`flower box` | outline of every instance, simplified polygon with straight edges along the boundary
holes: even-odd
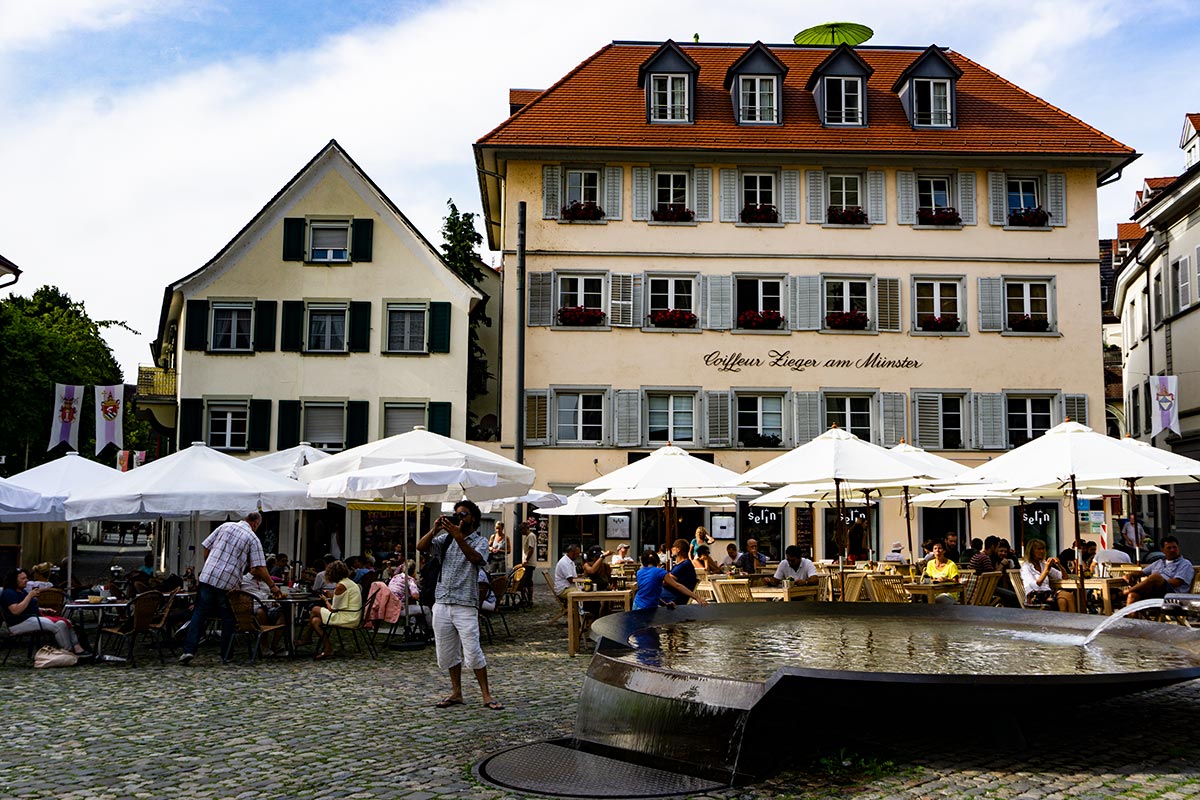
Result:
[[[926,315],[921,316],[918,321],[918,326],[922,331],[931,332],[956,332],[960,330],[960,321],[956,314],[947,314],[942,316]]]
[[[774,434],[763,434],[755,432],[747,432],[739,436],[739,445],[743,447],[754,448],[763,448],[778,447],[782,445],[782,438]]]
[[[739,329],[760,330],[775,330],[783,327],[784,319],[778,311],[769,310],[761,311],[748,310],[738,314],[737,325]]]
[[[651,217],[653,221],[660,222],[693,222],[695,216],[693,211],[679,204],[671,204],[664,206],[659,206],[651,211]]]
[[[575,307],[564,307],[557,310],[557,321],[560,326],[567,326],[578,327],[603,325],[607,314],[600,309],[579,306]]]
[[[1047,332],[1050,328],[1049,322],[1046,318],[1038,317],[1032,317],[1028,315],[1010,315],[1008,321],[1009,330],[1016,332]]]
[[[827,315],[825,320],[827,328],[837,330],[867,330],[869,323],[869,319],[865,312],[855,310],[847,312],[832,312]]]
[[[869,221],[867,213],[860,207],[856,206],[852,207],[831,207],[827,208],[827,220],[828,224],[850,225],[868,225]]]
[[[779,219],[778,209],[774,205],[762,204],[753,204],[745,206],[740,213],[740,219],[742,223],[755,224],[771,224],[778,223]]]
[[[580,202],[576,201],[561,209],[560,218],[564,221],[600,221],[605,215],[604,210],[594,202]]]
[[[927,226],[957,226],[962,224],[961,217],[954,207],[946,207],[944,208],[923,208],[917,210],[917,224]]]
[[[698,320],[697,316],[690,311],[679,309],[669,309],[667,310],[657,310],[650,313],[649,317],[650,325],[656,328],[670,328],[679,329],[694,328]]]
[[[1022,208],[1011,211],[1008,216],[1008,226],[1013,227],[1048,227],[1052,214],[1039,206],[1035,208]]]

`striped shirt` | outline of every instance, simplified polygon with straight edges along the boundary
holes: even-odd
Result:
[[[239,588],[242,574],[255,567],[265,566],[265,555],[260,541],[247,522],[242,521],[228,522],[218,527],[202,544],[209,552],[199,577],[199,581],[219,589],[227,590]]]

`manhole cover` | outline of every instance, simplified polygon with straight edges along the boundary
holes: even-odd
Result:
[[[476,766],[476,774],[483,780],[506,789],[564,798],[651,798],[701,793],[723,788],[728,785],[689,775],[666,771],[575,749],[560,740],[522,745],[488,756]]]

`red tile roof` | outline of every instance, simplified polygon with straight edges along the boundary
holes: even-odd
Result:
[[[1167,187],[1176,180],[1176,177],[1156,177],[1145,179],[1145,183],[1148,188],[1155,191]]]
[[[1194,130],[1200,132],[1200,113],[1189,113],[1185,115],[1190,122]]]
[[[513,105],[526,105],[543,92],[542,90],[530,89],[514,89],[509,89],[509,103]]]
[[[514,115],[479,140],[482,147],[568,147],[646,149],[673,148],[725,150],[775,150],[881,152],[954,152],[1112,155],[1124,159],[1134,154],[1134,150],[1018,87],[958,53],[947,51],[948,58],[964,72],[957,84],[958,129],[913,130],[891,85],[924,50],[917,48],[859,48],[855,51],[875,70],[867,85],[869,126],[863,128],[822,128],[811,93],[802,89],[815,68],[828,54],[830,49],[775,45],[770,50],[790,69],[783,85],[782,125],[744,126],[735,124],[730,96],[721,86],[728,67],[746,51],[745,45],[679,45],[700,65],[693,125],[656,125],[645,122],[645,92],[638,87],[638,67],[658,48],[658,44],[614,43],[603,47]]]
[[[1117,237],[1118,241],[1140,240],[1145,234],[1145,229],[1137,223],[1127,222],[1127,223],[1117,223]]]

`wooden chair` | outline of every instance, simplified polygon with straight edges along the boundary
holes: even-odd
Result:
[[[750,591],[750,581],[743,579],[713,581],[712,585],[718,603],[754,602],[754,599]]]
[[[966,605],[988,606],[993,604],[993,597],[1002,573],[998,571],[990,571],[976,574],[972,576],[971,581],[964,594]]]
[[[550,594],[557,600],[560,608],[560,613],[550,621],[550,624],[556,624],[559,619],[564,619],[567,615],[567,603],[565,598],[558,595],[554,588],[552,577],[548,571],[543,571],[542,573],[550,590]]]
[[[257,657],[261,649],[262,634],[284,629],[285,624],[281,622],[265,624],[261,623],[256,612],[262,607],[262,603],[253,595],[241,589],[229,590],[227,597],[235,620],[234,636],[231,638],[228,650],[222,656],[227,662],[232,656],[233,647],[238,635],[251,637],[249,652],[252,664],[256,663]]]
[[[861,600],[864,592],[867,577],[870,573],[860,570],[842,572],[842,602],[857,602]]]
[[[130,615],[117,627],[101,627],[98,638],[102,638],[107,634],[110,638],[121,637],[127,644],[125,657],[132,666],[136,666],[135,645],[138,639],[149,636],[154,643],[160,662],[165,663],[162,654],[162,647],[167,646],[173,650],[174,646],[170,640],[167,625],[167,617],[175,592],[165,595],[155,589],[138,594],[132,601]]]
[[[888,575],[872,574],[867,577],[867,590],[871,600],[878,603],[907,603],[912,601],[903,586],[903,578],[897,575]]]
[[[821,602],[832,602],[834,599],[833,584],[833,575],[826,573],[818,573],[818,590],[815,600]]]
[[[1055,607],[1049,604],[1035,603],[1029,603],[1026,597],[1023,580],[1020,569],[1011,569],[1007,570],[1014,593],[1021,608],[1024,609],[1045,610]]]

